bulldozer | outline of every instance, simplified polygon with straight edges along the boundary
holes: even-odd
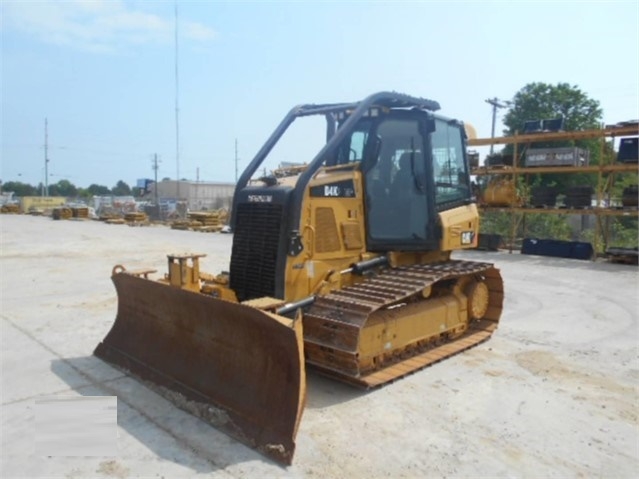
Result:
[[[118,264],[111,273],[118,297],[117,320],[93,354],[128,372],[181,407],[284,466],[291,463],[295,449],[295,438],[305,404],[307,368],[364,389],[379,387],[488,340],[497,326],[502,312],[503,281],[494,264],[451,259],[452,251],[477,247],[479,214],[472,193],[466,149],[467,131],[462,122],[437,115],[438,102],[393,92],[380,92],[353,103],[299,105],[290,110],[241,175],[234,194],[231,216],[233,239],[229,271],[213,275],[200,271],[201,254],[168,254],[168,273],[156,280],[151,269],[129,270]],[[277,169],[270,174],[255,175],[294,120],[313,115],[326,117],[326,141],[316,156],[303,165]]]

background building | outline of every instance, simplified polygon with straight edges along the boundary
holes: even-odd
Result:
[[[206,182],[164,180],[157,183],[151,183],[148,188],[148,192],[143,198],[153,202],[156,196],[155,189],[157,186],[157,196],[160,202],[170,202],[172,203],[185,201],[190,211],[203,210],[213,210],[221,208],[225,208],[230,209],[235,188],[235,183]]]

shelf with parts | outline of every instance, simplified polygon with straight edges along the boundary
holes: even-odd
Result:
[[[586,208],[542,207],[523,206],[514,202],[507,206],[494,206],[478,204],[481,212],[499,212],[511,214],[510,251],[512,251],[518,226],[527,214],[580,215],[593,215],[597,218],[595,224],[594,247],[597,252],[598,238],[602,236],[605,251],[608,243],[607,225],[602,224],[602,217],[639,217],[638,207],[611,207],[609,191],[614,183],[615,174],[632,173],[639,175],[639,165],[635,163],[603,163],[605,143],[607,139],[639,136],[639,123],[635,122],[589,130],[565,132],[548,132],[520,134],[516,132],[513,136],[469,139],[467,143],[469,147],[513,144],[513,166],[480,166],[471,168],[471,176],[491,176],[495,175],[510,176],[516,185],[519,176],[524,176],[528,183],[528,176],[532,174],[598,174],[595,206]],[[537,142],[546,142],[585,139],[600,139],[602,163],[595,165],[569,166],[520,166],[517,161],[519,148]],[[609,198],[604,198],[607,193]]]

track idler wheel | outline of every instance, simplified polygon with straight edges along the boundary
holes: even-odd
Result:
[[[470,319],[478,320],[484,318],[489,306],[489,295],[490,297],[488,286],[483,281],[474,281],[466,287],[465,293],[468,299],[468,304],[467,306]]]

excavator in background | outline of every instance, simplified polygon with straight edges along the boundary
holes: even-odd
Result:
[[[133,374],[177,405],[281,464],[290,464],[294,455],[295,438],[305,403],[307,366],[334,378],[365,389],[381,386],[487,340],[496,328],[502,312],[503,284],[499,271],[492,264],[451,259],[451,251],[476,247],[479,217],[472,193],[466,149],[466,132],[463,123],[434,114],[440,108],[436,101],[383,91],[358,102],[293,107],[241,175],[234,194],[231,223],[234,234],[229,272],[213,275],[199,271],[200,254],[168,255],[168,274],[158,280],[150,279],[151,270],[132,271],[118,265],[111,276],[118,294],[118,313],[113,327],[95,351],[95,355]],[[269,176],[251,179],[295,118],[321,114],[326,120],[326,143],[307,165],[276,170]]]

